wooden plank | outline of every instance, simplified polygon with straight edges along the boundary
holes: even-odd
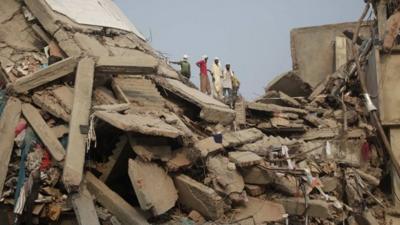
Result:
[[[96,211],[92,196],[91,195],[91,194],[84,183],[80,189],[79,193],[73,194],[71,198],[74,211],[79,225],[100,225],[100,224]]]
[[[87,184],[88,189],[93,193],[97,200],[102,206],[106,208],[115,216],[116,216],[121,223],[129,225],[147,225],[148,223],[142,213],[133,207],[122,198],[116,193],[109,188],[92,174],[88,172],[85,177]]]
[[[71,57],[66,59],[65,59],[54,64],[46,68],[29,75],[23,77],[16,80],[11,86],[14,91],[18,93],[23,93],[32,89],[38,87],[47,83],[55,80],[67,75],[71,73],[75,70],[76,64],[77,62],[75,57]]]
[[[51,129],[47,124],[40,114],[38,110],[30,104],[22,104],[22,111],[24,116],[47,148],[52,156],[55,160],[60,161],[64,159],[65,151],[63,147]]]
[[[89,123],[90,110],[91,106],[93,84],[94,78],[94,68],[95,62],[89,58],[84,58],[79,62],[75,80],[74,99],[73,107],[71,115],[71,119],[69,125],[70,128],[69,133],[69,137],[67,151],[63,174],[63,181],[67,188],[72,188],[79,187],[82,180],[85,154],[86,150],[86,134],[81,134],[80,126],[87,126]]]
[[[20,116],[21,112],[21,103],[18,99],[14,98],[10,98],[7,103],[0,119],[0,161],[1,159],[0,168],[0,195],[2,194],[4,183],[5,182],[8,169],[8,165],[10,160],[13,148],[15,135],[15,129],[19,121]]]

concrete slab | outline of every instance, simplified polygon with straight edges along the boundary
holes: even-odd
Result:
[[[305,115],[309,112],[303,109],[288,107],[281,106],[273,104],[268,104],[253,102],[249,102],[247,105],[248,109],[257,111],[261,111],[269,113],[296,113],[301,115]]]
[[[18,79],[11,85],[12,90],[18,93],[26,92],[34,88],[38,87],[47,83],[55,80],[74,72],[77,62],[76,58],[72,57],[65,59],[54,64],[53,64],[46,68],[34,73]]]
[[[14,98],[9,98],[3,111],[0,118],[0,159],[2,163],[0,165],[0,194],[2,194],[3,190],[4,183],[6,179],[8,169],[8,165],[11,157],[14,144],[15,133],[15,129],[19,121],[21,113],[21,103],[18,99]]]
[[[203,93],[196,89],[192,88],[177,80],[157,77],[158,78],[154,78],[157,84],[161,86],[167,90],[177,95],[187,101],[196,105],[201,108],[200,117],[201,118],[208,122],[214,123],[229,124],[235,119],[235,111],[231,110],[228,106],[217,100]]]
[[[223,135],[223,139],[222,143],[225,148],[231,148],[250,143],[252,143],[261,139],[265,136],[261,131],[255,128],[249,128],[251,129],[240,130],[240,131],[224,133]]]
[[[91,194],[87,189],[86,185],[82,185],[81,190],[80,188],[79,193],[76,193],[71,196],[71,200],[74,211],[79,225],[100,225],[99,219],[98,218],[93,200],[93,198]]]
[[[98,105],[105,105],[118,104],[119,102],[115,97],[111,90],[110,90],[105,87],[102,86],[100,87],[95,88],[93,95],[94,95],[95,103]]]
[[[263,224],[271,222],[275,222],[282,221],[284,217],[285,211],[284,207],[280,204],[275,202],[249,197],[249,200],[246,205],[238,208],[234,218],[235,221],[242,220],[251,217],[254,219],[255,224]]]
[[[167,165],[168,170],[173,172],[179,170],[180,168],[184,168],[188,167],[193,163],[190,159],[189,154],[189,150],[186,148],[180,148],[182,149],[174,150],[172,158],[168,161],[166,167]]]
[[[307,212],[309,216],[323,219],[327,219],[333,215],[333,211],[329,208],[333,206],[322,200],[312,199],[308,201],[308,207]],[[304,214],[306,210],[304,198],[283,198],[278,200],[278,202],[281,202],[284,207],[286,211],[289,215],[295,215],[299,216],[304,215]]]
[[[137,197],[140,205],[143,210],[149,210],[156,216],[163,214],[173,207],[178,198],[177,191],[172,180],[164,170],[155,163],[148,163],[144,162],[139,159],[134,160],[130,159],[129,162],[129,168],[128,173]]]
[[[234,164],[230,162],[228,158],[227,158],[220,155],[218,156],[208,158],[206,165],[209,172],[209,177],[212,179],[213,187],[217,192],[224,193],[225,195],[229,195],[233,193],[242,193],[244,189],[244,182],[243,178],[239,173],[236,168]]]
[[[60,161],[64,159],[65,154],[65,150],[59,141],[45,121],[42,117],[37,109],[30,104],[22,104],[22,111],[24,116],[32,127],[41,140],[47,148],[52,156],[55,160]]]
[[[100,57],[97,63],[96,68],[96,72],[108,74],[137,74],[141,75],[148,74],[153,74],[156,72],[156,68],[158,64],[158,60],[152,56],[142,52],[138,51],[136,56],[108,56]]]
[[[260,164],[263,160],[263,158],[252,152],[237,151],[237,152],[228,152],[229,160],[237,165],[237,166],[242,167],[247,167]]]
[[[254,167],[244,168],[241,169],[240,172],[243,177],[246,184],[266,185],[269,184],[273,183],[276,178],[276,176],[273,172],[269,172],[261,169],[255,166]]]
[[[109,56],[110,54],[107,48],[102,44],[94,37],[90,36],[86,34],[79,33],[75,33],[74,35],[74,39],[76,43],[88,56],[97,57],[105,56]]]
[[[212,189],[200,183],[185,175],[181,174],[173,179],[178,190],[179,198],[179,202],[186,207],[193,209],[199,212],[208,219],[216,220],[224,215],[224,203],[222,198]]]
[[[176,138],[184,134],[183,132],[168,124],[159,118],[150,115],[142,114],[121,114],[116,112],[112,112],[96,111],[95,116],[104,121],[120,129],[125,131],[129,131],[143,134],[147,135],[160,136],[172,138]]]
[[[251,196],[256,197],[261,195],[265,193],[266,189],[265,186],[261,185],[257,185],[247,184],[245,186],[246,193]]]
[[[69,122],[70,118],[70,113],[68,113],[66,108],[62,107],[57,98],[53,95],[52,95],[51,91],[43,90],[45,91],[39,91],[34,93],[32,97],[33,103],[38,106],[43,110],[57,118],[64,120],[65,122]]]
[[[298,76],[296,72],[292,71],[289,71],[278,76],[268,83],[266,87],[265,88],[265,92],[274,91],[280,91],[292,97],[307,96],[312,92],[310,85],[305,82]]]
[[[92,100],[92,92],[94,76],[94,61],[89,58],[84,58],[79,63],[76,75],[75,82],[74,100],[70,123],[69,124],[69,135],[66,159],[65,160],[63,175],[63,181],[65,186],[69,189],[75,188],[79,186],[83,177],[83,172],[86,149],[86,138],[87,134],[81,134],[81,126],[89,126],[89,119]]]
[[[115,216],[124,224],[141,225],[147,225],[148,223],[143,214],[140,210],[134,208],[116,193],[109,188],[92,174],[88,172],[85,177],[87,183],[87,187],[91,193],[95,196],[97,202],[98,202],[107,209]]]
[[[222,144],[220,143],[216,143],[213,137],[209,137],[195,143],[193,148],[192,151],[194,151],[196,156],[205,157],[209,154],[212,153],[222,150],[224,148]]]

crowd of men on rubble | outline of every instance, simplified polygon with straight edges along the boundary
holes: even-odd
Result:
[[[223,101],[227,104],[233,109],[238,96],[238,91],[240,86],[240,82],[234,71],[229,63],[226,64],[224,69],[222,68],[220,60],[218,57],[215,57],[211,70],[208,67],[208,55],[203,55],[200,61],[196,62],[196,64],[199,68],[200,72],[200,88],[201,92],[211,95],[215,98]],[[181,75],[188,79],[192,78],[191,77],[191,66],[188,57],[185,53],[181,61],[172,61],[169,63],[180,65],[181,69],[180,70]],[[212,85],[207,74],[210,73],[212,80]]]

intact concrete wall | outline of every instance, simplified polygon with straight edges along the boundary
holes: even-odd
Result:
[[[309,83],[313,88],[327,76],[335,71],[335,41],[337,36],[345,36],[341,33],[345,30],[355,30],[357,23],[351,23],[332,24],[320,26],[300,28],[293,29],[291,32],[291,45],[293,68],[304,81]],[[359,34],[363,37],[369,37],[369,25],[364,23]]]

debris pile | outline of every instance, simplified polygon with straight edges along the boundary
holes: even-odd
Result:
[[[364,224],[384,224],[386,210],[391,204],[379,185],[384,176],[385,153],[360,96],[354,61],[349,61],[314,89],[292,71],[267,86],[265,95],[251,103],[239,98],[235,110],[196,89],[167,64],[163,58],[144,41],[132,24],[125,23],[118,8],[109,0],[87,0],[81,7],[95,7],[94,16],[106,10],[103,20],[89,19],[66,9],[70,1],[60,5],[59,1],[3,0],[0,10],[0,84],[0,159],[2,163],[0,169],[0,220],[6,224],[162,224]],[[92,6],[99,1],[104,4]]]

